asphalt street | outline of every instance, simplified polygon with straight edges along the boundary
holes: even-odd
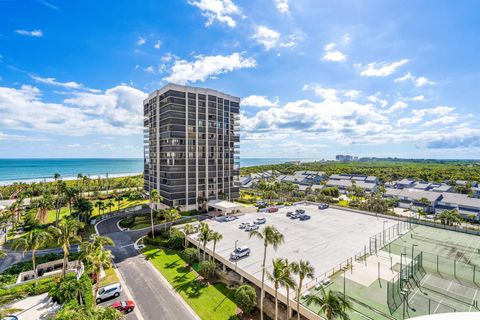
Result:
[[[157,271],[134,247],[134,242],[140,237],[148,232],[148,230],[137,232],[121,232],[117,227],[117,223],[122,217],[116,217],[100,222],[97,226],[98,234],[109,236],[115,243],[115,247],[111,248],[117,268],[130,292],[132,300],[134,301],[141,315],[146,320],[169,319],[180,319],[184,320],[197,319],[196,317],[185,304],[173,291]]]

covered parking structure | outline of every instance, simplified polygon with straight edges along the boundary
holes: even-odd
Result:
[[[208,209],[213,208],[215,211],[215,215],[224,215],[233,214],[237,211],[235,210],[239,210],[244,207],[240,204],[235,203],[223,200],[220,201],[216,200],[212,200],[207,203]]]

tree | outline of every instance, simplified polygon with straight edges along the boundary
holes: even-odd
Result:
[[[69,206],[69,210],[71,216],[72,213],[72,210],[73,204],[76,200],[79,194],[79,190],[77,188],[73,188],[69,187],[71,188],[66,188],[64,192],[65,199],[67,202]]]
[[[12,212],[8,209],[1,209],[0,212],[0,226],[3,231],[3,235],[5,238],[5,242],[7,239],[7,231],[8,225],[12,215]]]
[[[285,263],[285,267],[283,271],[282,275],[280,279],[280,285],[284,287],[285,287],[287,294],[287,319],[291,318],[290,317],[290,289],[295,289],[296,287],[296,283],[293,277],[293,271],[292,264],[288,262],[288,259],[284,259]]]
[[[38,217],[42,223],[46,223],[46,222],[48,215],[48,210],[52,208],[53,206],[53,200],[52,196],[48,193],[44,193],[41,198],[36,200],[32,202],[32,206],[36,208],[36,218]]]
[[[275,308],[274,319],[277,320],[278,318],[278,289],[279,289],[285,273],[285,268],[287,268],[287,266],[284,260],[285,259],[276,258],[272,260],[273,269],[272,273],[268,272],[267,271],[267,276],[268,280],[272,281],[274,285],[275,292],[274,296],[275,300]]]
[[[271,245],[276,250],[280,244],[284,243],[284,238],[282,234],[273,226],[267,225],[260,231],[254,230],[250,231],[249,238],[256,237],[264,242],[264,250],[262,266],[262,276],[261,287],[260,308],[261,320],[263,320],[263,309],[264,289],[265,275],[266,269],[265,267],[267,251],[268,246]]]
[[[235,292],[235,300],[240,309],[247,315],[251,314],[254,309],[255,309],[256,305],[256,289],[249,285],[245,284],[239,287]]]
[[[197,257],[198,253],[198,249],[194,248],[186,248],[183,252],[184,257],[187,263],[187,264],[191,266],[195,261]]]
[[[320,308],[318,313],[320,314],[320,312],[324,313],[327,319],[330,320],[338,318],[344,320],[348,320],[350,319],[346,311],[352,309],[351,303],[344,297],[343,293],[331,290],[327,293],[321,285],[319,294],[308,295],[306,299],[306,303],[308,306],[313,303],[318,305]]]
[[[69,304],[60,310],[52,319],[57,320],[121,320],[125,319],[125,315],[116,309],[108,306],[104,307],[92,307],[73,305]]]
[[[215,254],[216,246],[217,242],[221,241],[223,237],[222,234],[216,231],[212,231],[210,235],[210,240],[213,241],[213,255],[212,260],[215,261]]]
[[[32,257],[32,265],[35,277],[37,279],[36,261],[35,263],[36,255],[36,251],[46,243],[50,238],[51,240],[51,235],[45,231],[41,230],[33,230],[23,237],[19,237],[13,244],[12,248],[17,251],[19,248],[23,248],[23,253],[24,255],[27,251],[31,251]]]
[[[66,218],[68,219],[61,220],[58,227],[51,226],[49,229],[54,239],[56,239],[57,243],[62,246],[63,252],[63,277],[65,277],[67,265],[70,246],[70,241],[81,241],[81,237],[78,235],[78,231],[84,227],[83,223],[77,220],[70,218]]]
[[[102,201],[100,200],[95,203],[95,207],[99,209],[98,210],[99,214],[103,214],[103,212],[105,209],[105,203]]]
[[[117,210],[120,210],[121,201],[123,200],[123,196],[121,195],[115,195],[115,198],[114,198],[117,203]]]
[[[60,210],[63,205],[64,200],[64,195],[66,187],[66,183],[58,178],[60,178],[59,176],[55,181],[55,188],[56,192],[55,201],[55,226],[58,226],[58,224],[60,217]]]
[[[173,222],[181,218],[181,216],[176,208],[172,208],[168,210],[164,214],[166,222],[165,227],[166,225],[166,228],[168,223],[169,232],[170,237],[171,235],[171,227]]]
[[[199,232],[199,241],[202,242],[203,246],[203,260],[205,260],[206,252],[206,245],[208,241],[210,241],[210,232],[209,226],[207,223],[203,222],[200,223]]]
[[[206,261],[201,261],[199,267],[199,273],[207,280],[212,278],[215,274],[216,266],[215,262],[204,260]]]
[[[112,211],[112,207],[114,207],[114,203],[110,198],[105,205],[107,209],[108,207],[109,211],[109,213],[110,215]]]
[[[159,201],[159,197],[160,197],[158,192],[156,189],[152,189],[151,191],[150,189],[150,210],[151,224],[151,228],[152,238],[156,237],[155,236],[154,229],[153,208],[154,203],[160,202]]]
[[[110,250],[101,250],[99,246],[97,249],[91,252],[84,257],[84,261],[86,262],[87,266],[87,270],[90,270],[92,272],[92,276],[94,280],[95,287],[94,292],[94,297],[96,297],[99,289],[99,276],[102,269],[106,269],[111,267],[112,263],[112,258],[113,258],[112,254]]]
[[[79,214],[79,219],[85,223],[86,224],[87,224],[93,210],[93,206],[91,202],[84,198],[78,198],[73,207],[75,211]]]
[[[183,229],[185,237],[184,240],[185,240],[184,247],[187,248],[188,244],[188,238],[187,240],[188,235],[195,233],[195,231],[193,225],[189,224],[186,224]]]
[[[202,196],[199,196],[197,199],[197,203],[199,204],[201,209],[199,210],[203,211],[207,211],[206,210],[205,206],[208,200],[208,199]]]
[[[460,224],[463,222],[463,218],[459,215],[457,209],[452,209],[454,210],[445,210],[441,212],[438,216],[438,219],[440,219],[441,223],[450,226],[452,226],[456,224]]]
[[[314,277],[314,268],[310,263],[309,261],[300,260],[299,262],[294,262],[291,264],[291,268],[294,274],[298,275],[299,279],[296,296],[297,304],[297,319],[300,320],[300,312],[299,314],[300,306],[300,301],[301,293],[303,282],[305,278],[309,279],[313,279]]]

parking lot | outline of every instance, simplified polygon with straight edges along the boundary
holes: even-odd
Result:
[[[103,307],[109,306],[118,301],[124,301],[131,300],[133,299],[129,298],[125,292],[125,291],[124,287],[119,297],[117,298],[113,298],[107,299],[98,304],[100,306],[105,306]],[[132,312],[128,314],[127,313],[126,318],[128,320],[136,320],[137,318],[135,312]]]
[[[224,237],[216,246],[216,254],[228,260],[235,247],[248,246],[251,250],[250,256],[241,259],[235,264],[240,268],[257,279],[261,279],[261,266],[263,255],[263,242],[256,238],[249,238],[249,232],[239,229],[239,224],[243,222],[252,222],[257,218],[266,217],[266,224],[260,225],[260,229],[266,225],[274,225],[284,236],[285,243],[275,251],[272,247],[268,248],[267,259],[267,270],[271,271],[272,259],[276,257],[287,258],[291,261],[308,260],[315,268],[316,276],[319,276],[363,250],[365,245],[368,245],[370,237],[397,223],[396,220],[386,219],[339,209],[329,208],[322,210],[313,205],[298,205],[282,208],[276,213],[256,213],[241,215],[235,220],[226,222],[221,219],[209,222],[210,228],[221,233]],[[306,214],[310,215],[311,219],[303,221],[286,217],[287,212],[295,212],[296,209],[304,209]],[[207,246],[211,250],[214,244],[210,242]]]

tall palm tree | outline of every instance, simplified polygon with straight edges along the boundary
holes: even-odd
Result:
[[[150,206],[151,228],[152,238],[154,238],[155,237],[154,232],[154,228],[153,209],[153,204],[158,202],[159,194],[158,190],[154,189],[153,189],[151,190],[150,191]]]
[[[318,305],[320,308],[318,313],[323,312],[328,320],[332,320],[338,318],[342,320],[348,320],[350,319],[346,311],[352,309],[352,303],[346,299],[343,294],[337,291],[329,290],[327,293],[321,285],[319,294],[311,295],[307,296],[306,300],[306,304],[309,305],[313,303]]]
[[[284,241],[284,236],[273,226],[267,225],[260,231],[254,230],[250,232],[249,236],[250,238],[254,237],[258,238],[264,242],[264,250],[262,266],[262,276],[261,289],[260,306],[260,310],[261,320],[263,320],[263,310],[264,290],[265,274],[266,270],[265,266],[267,253],[267,249],[269,245],[273,246],[275,251],[281,243],[282,245]]]
[[[274,294],[275,301],[275,305],[274,320],[278,320],[278,290],[280,287],[285,272],[285,268],[287,268],[287,266],[284,260],[280,258],[276,258],[272,260],[273,269],[272,273],[268,272],[267,273],[267,278],[274,283],[275,295]]]
[[[95,207],[99,209],[98,210],[99,214],[103,214],[103,212],[105,209],[105,205],[103,201],[100,200],[95,203]]]
[[[69,206],[69,210],[70,216],[72,213],[72,208],[73,204],[77,198],[79,194],[79,189],[71,187],[67,188],[66,188],[64,192],[65,199],[67,202]]]
[[[166,221],[165,228],[167,227],[167,224],[171,223],[181,218],[181,216],[178,211],[177,209],[173,208],[165,212],[164,216]],[[171,236],[171,224],[169,226],[169,232]]]
[[[298,275],[299,279],[296,296],[297,304],[297,319],[300,320],[300,312],[299,314],[300,306],[300,301],[301,293],[303,282],[305,278],[309,279],[313,279],[314,277],[314,268],[310,263],[309,261],[300,260],[299,262],[293,262],[291,265],[292,272]]]
[[[112,254],[110,250],[100,250],[98,247],[97,249],[85,256],[84,259],[87,265],[87,269],[91,271],[94,279],[95,287],[94,292],[95,290],[94,297],[96,298],[99,288],[99,276],[102,269],[106,269],[111,267],[112,263],[112,258],[113,258]]]
[[[0,210],[0,227],[3,231],[3,235],[5,238],[5,243],[7,240],[7,234],[9,222],[11,219],[12,215],[13,215],[11,210],[7,208],[5,208]]]
[[[37,210],[36,215],[36,217],[38,217],[42,223],[46,223],[46,222],[48,215],[48,210],[52,208],[53,206],[53,200],[52,196],[48,193],[44,193],[41,198],[37,200],[33,203]]]
[[[188,235],[193,234],[195,231],[193,225],[189,224],[186,224],[184,227],[183,232],[184,230],[185,242],[184,247],[186,248],[188,244],[187,239]]]
[[[85,242],[81,244],[80,251],[82,252],[82,256],[85,256],[97,250],[101,250],[103,251],[105,246],[113,246],[115,245],[112,239],[106,236],[104,236],[94,235],[93,240],[89,242]]]
[[[211,231],[208,224],[204,222],[201,222],[200,224],[199,231],[200,229],[199,240],[202,242],[203,246],[203,260],[205,260],[206,254],[206,245],[209,240],[210,242],[210,235]]]
[[[114,206],[114,203],[112,199],[109,199],[105,205],[107,209],[108,207],[109,211],[109,213],[110,215],[112,211],[112,207]]]
[[[78,173],[77,176],[76,184],[76,188],[79,190],[81,190],[80,183],[80,182],[83,178],[83,175],[80,173]]]
[[[46,243],[50,238],[51,240],[51,236],[48,232],[41,230],[34,230],[30,232],[25,236],[18,238],[13,244],[12,248],[17,251],[19,248],[23,248],[23,256],[27,251],[31,251],[32,257],[32,265],[35,277],[37,279],[36,260],[36,251]]]
[[[281,282],[280,281],[281,286],[285,287],[287,294],[287,315],[286,319],[290,319],[290,313],[291,315],[290,308],[290,289],[295,289],[296,287],[296,283],[293,277],[292,263],[289,263],[288,259],[284,259],[286,267],[284,268],[284,272],[282,273]]]
[[[210,235],[210,240],[213,241],[213,259],[211,260],[215,261],[215,256],[216,246],[217,242],[221,241],[223,238],[222,234],[221,233],[216,231],[212,231]]]
[[[83,223],[79,221],[74,219],[69,218],[67,219],[61,220],[58,227],[54,227],[52,226],[49,228],[50,232],[59,245],[61,245],[64,253],[63,260],[63,278],[66,274],[67,263],[70,246],[71,241],[81,241],[81,237],[78,235],[78,231],[84,227]]]
[[[123,200],[123,196],[119,194],[114,196],[116,197],[114,198],[117,203],[117,211],[120,210],[121,201]]]

